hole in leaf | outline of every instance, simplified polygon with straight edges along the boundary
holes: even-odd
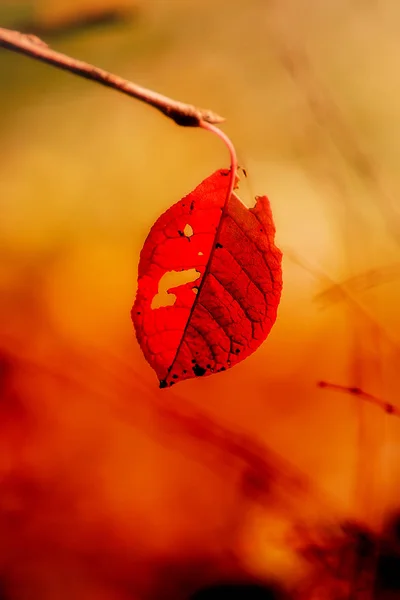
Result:
[[[194,373],[197,377],[201,377],[202,376],[206,373],[206,369],[205,369],[196,363],[193,367],[192,369]]]
[[[197,295],[198,291],[199,288],[195,286],[195,287],[192,288],[193,293]]]
[[[199,251],[198,254],[198,256],[203,256],[203,252]]]
[[[158,285],[158,293],[153,298],[151,304],[151,309],[156,309],[161,307],[172,306],[175,304],[177,297],[174,293],[170,293],[169,290],[195,281],[199,278],[200,274],[196,269],[187,269],[189,270],[177,271],[170,271],[164,274],[161,278]]]
[[[193,229],[190,224],[186,224],[184,229],[183,230],[184,235],[187,237],[190,237],[194,234]]]

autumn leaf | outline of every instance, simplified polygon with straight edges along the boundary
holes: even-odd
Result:
[[[230,175],[230,170],[219,170],[206,179],[192,192],[167,210],[154,224],[145,242],[140,258],[136,299],[131,313],[139,343],[147,360],[156,372],[162,388],[182,380],[222,371],[236,364],[254,352],[266,338],[276,318],[282,288],[281,269],[281,252],[274,244],[275,229],[268,198],[258,196],[255,208],[247,209],[234,192],[226,202]],[[177,285],[172,283],[174,276],[180,278]]]

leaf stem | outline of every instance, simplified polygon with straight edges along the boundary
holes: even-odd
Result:
[[[206,123],[221,123],[225,119],[214,112],[175,100],[143,87],[92,65],[53,50],[39,38],[33,35],[23,34],[17,31],[0,28],[0,47],[26,55],[31,58],[41,61],[79,76],[116,90],[144,102],[158,110],[177,124],[183,126],[199,127]]]
[[[232,142],[225,132],[220,129],[211,123],[202,121],[200,124],[200,127],[217,135],[224,143],[228,149],[230,156],[230,178],[228,191],[225,204],[227,203],[234,189],[236,180],[236,174],[238,167],[238,162],[235,148]]]

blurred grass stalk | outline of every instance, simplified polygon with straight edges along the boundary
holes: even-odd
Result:
[[[138,7],[139,0],[57,0],[57,2],[50,0],[0,0],[0,22],[2,26],[19,27],[25,31],[30,28],[37,32],[57,32],[98,23],[122,20],[131,18],[135,13]]]

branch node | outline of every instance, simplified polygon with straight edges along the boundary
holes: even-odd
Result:
[[[30,42],[35,45],[48,48],[48,44],[45,42],[40,38],[33,34],[23,34],[18,32],[20,36],[24,37]]]

